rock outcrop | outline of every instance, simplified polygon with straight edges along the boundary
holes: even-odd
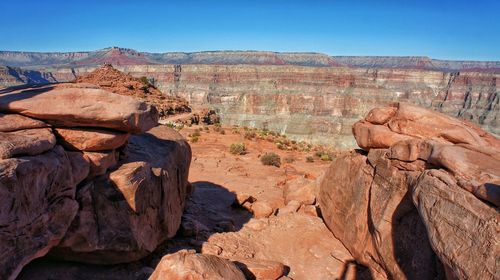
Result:
[[[374,274],[384,274],[390,279],[433,279],[445,277],[463,279],[497,279],[499,215],[497,211],[500,188],[500,140],[471,124],[428,110],[406,104],[397,103],[386,107],[373,109],[365,118],[354,125],[353,131],[359,146],[364,149],[344,154],[330,166],[320,186],[319,202],[325,223],[333,233],[346,247],[357,261],[369,267]]]
[[[139,79],[124,73],[117,70],[110,64],[106,64],[101,67],[85,75],[77,77],[75,81],[78,83],[88,83],[95,84],[103,89],[122,95],[132,96],[144,102],[155,106],[159,113],[160,118],[164,118],[175,114],[191,112],[191,109],[187,101],[184,98],[163,94],[151,83],[155,81],[150,81],[144,76]]]
[[[84,262],[115,263],[137,260],[153,251],[163,241],[173,236],[180,224],[185,199],[189,189],[187,177],[191,156],[190,147],[177,132],[165,126],[157,127],[158,113],[154,107],[130,97],[118,95],[87,84],[60,84],[31,88],[25,88],[0,95],[0,229],[0,248],[0,274],[3,279],[15,279],[23,267],[31,261],[49,253],[55,257]]]
[[[207,279],[222,280],[227,279],[242,280],[246,279],[243,273],[235,264],[228,260],[212,255],[196,254],[195,252],[183,250],[176,253],[164,256],[149,279],[154,280],[164,280],[168,279],[177,280],[200,280]]]

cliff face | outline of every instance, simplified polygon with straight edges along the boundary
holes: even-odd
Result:
[[[447,72],[407,69],[375,69],[326,67],[235,65],[218,66],[214,65],[129,65],[116,68],[137,77],[144,76],[152,78],[155,84],[163,93],[182,97],[194,105],[209,105],[218,111],[224,123],[251,126],[279,131],[294,138],[346,147],[355,146],[351,131],[352,124],[366,114],[371,108],[397,101],[415,104],[478,123],[491,132],[500,134],[500,110],[497,80],[500,74],[479,72]],[[49,69],[58,81],[74,79],[74,75],[83,75],[94,68],[76,68],[74,69]]]
[[[500,62],[448,61],[436,60],[425,57],[333,57],[321,54],[309,53],[242,52],[234,51],[154,54],[119,48],[110,48],[92,52],[78,53],[46,53],[0,52],[0,64],[21,65],[28,67],[29,71],[11,68],[0,73],[0,84],[5,87],[29,82],[25,73],[38,73],[41,83],[71,81],[94,70],[103,63],[111,63],[119,70],[137,77],[145,76],[154,81],[154,85],[165,94],[184,98],[194,105],[207,105],[217,110],[224,123],[251,126],[279,131],[297,139],[304,139],[314,142],[349,147],[356,146],[351,134],[351,125],[367,113],[369,109],[397,101],[415,104],[474,122],[493,133],[500,134],[499,115],[500,110],[497,79],[500,75]]]

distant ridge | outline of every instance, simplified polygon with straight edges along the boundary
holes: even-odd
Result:
[[[34,52],[0,51],[0,65],[31,68],[50,67],[72,67],[95,66],[107,63],[115,65],[179,64],[212,64],[229,65],[242,64],[265,65],[290,65],[324,67],[334,67],[339,66],[369,68],[387,68],[418,69],[448,71],[471,71],[500,72],[500,61],[463,61],[441,60],[418,56],[329,56],[325,54],[310,52],[284,53],[265,51],[208,51],[187,53],[183,52],[154,53],[142,52],[125,48],[111,47],[94,51],[84,52]]]

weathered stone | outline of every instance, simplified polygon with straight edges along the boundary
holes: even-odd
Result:
[[[285,274],[287,268],[282,263],[268,260],[252,259],[239,258],[237,259],[231,259],[245,275],[246,279],[276,280]]]
[[[179,227],[188,189],[187,177],[191,156],[189,145],[175,130],[167,127],[156,127],[144,134],[131,136],[128,144],[124,150],[125,158],[120,161],[116,170],[87,182],[79,188],[76,198],[80,205],[80,210],[62,242],[50,252],[53,256],[70,260],[102,264],[109,264],[135,261],[149,254],[162,242],[175,235]]]
[[[267,203],[262,201],[257,201],[251,205],[251,211],[253,214],[255,218],[263,218],[268,217],[274,213],[274,209]]]
[[[500,254],[499,235],[500,230],[498,209],[477,199],[470,193],[458,187],[456,179],[447,172],[439,170],[428,170],[421,175],[415,185],[413,193],[413,200],[427,229],[431,245],[441,260],[449,269],[457,279],[498,279],[500,269],[498,259]]]
[[[106,152],[83,152],[83,157],[89,162],[90,166],[89,175],[88,173],[88,178],[92,178],[106,173],[107,170],[114,167],[118,164],[118,152],[114,151],[108,151]]]
[[[302,204],[311,205],[315,203],[316,197],[315,195],[317,186],[315,181],[309,180],[302,178],[298,178],[287,182],[283,190],[283,196],[285,200],[285,204],[293,200],[299,201]]]
[[[43,120],[58,127],[80,127],[85,126],[109,128],[127,132],[139,133],[147,130],[157,125],[158,113],[154,107],[138,101],[131,97],[115,94],[84,84],[59,84],[15,91],[0,95],[0,111],[17,113]]]
[[[21,130],[10,132],[0,132],[0,159],[4,159],[13,157],[27,155],[37,155],[52,149],[56,143],[56,139],[50,128],[38,128],[34,129]]]
[[[19,130],[47,127],[48,126],[44,122],[16,114],[0,114],[0,132],[9,132]]]
[[[67,128],[55,128],[54,131],[58,137],[59,143],[69,150],[90,151],[98,151],[113,150],[124,145],[128,139],[129,134],[109,130],[99,129],[85,129],[79,128],[75,129]]]
[[[367,156],[357,153],[352,153],[341,156],[329,167],[321,184],[319,200],[322,215],[326,224],[335,236],[346,246],[358,263],[368,266],[373,274],[385,275],[390,278],[399,279],[431,279],[442,274],[436,257],[429,244],[424,226],[410,198],[411,190],[409,186],[415,175],[411,172],[401,172],[391,165],[390,161],[379,154],[374,162],[368,162]],[[371,154],[378,150],[370,150]]]
[[[230,261],[213,255],[196,254],[195,252],[184,250],[164,256],[149,279],[152,280],[162,280],[166,279],[177,280],[201,280],[205,279],[222,280],[228,279],[241,280],[245,280],[244,274],[239,270],[237,266]]]
[[[75,178],[70,161],[61,146],[57,146],[52,150],[40,155],[0,160],[0,228],[3,228],[0,232],[0,275],[5,279],[15,279],[22,267],[32,260],[46,254],[52,246],[56,246],[63,237],[75,216],[78,210],[78,203],[74,200],[76,183],[80,178]]]

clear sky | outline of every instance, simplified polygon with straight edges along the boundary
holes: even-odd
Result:
[[[175,1],[131,0],[0,0],[0,50],[41,51],[70,51],[93,50],[112,46],[116,46],[151,52],[221,50],[253,50],[321,52],[332,55],[424,55],[442,59],[486,60],[500,60],[500,0],[410,0],[332,1],[256,0],[248,1],[226,0]]]

